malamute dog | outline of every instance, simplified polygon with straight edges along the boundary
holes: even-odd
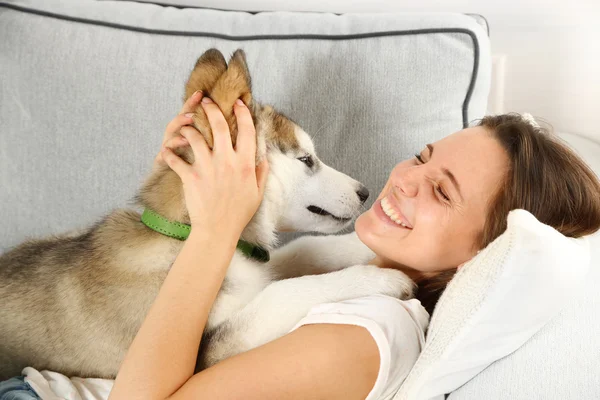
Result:
[[[315,305],[379,293],[403,298],[411,294],[413,284],[402,272],[363,265],[341,268],[367,262],[373,254],[353,235],[301,238],[268,254],[276,246],[276,231],[314,231],[332,233],[345,228],[359,212],[368,194],[363,185],[326,165],[318,159],[309,136],[296,124],[270,107],[259,104],[252,97],[249,74],[244,53],[236,50],[228,64],[219,50],[211,49],[199,58],[186,85],[186,99],[198,89],[211,98],[224,112],[235,142],[237,131],[232,108],[236,99],[241,98],[251,110],[257,130],[257,158],[268,157],[270,171],[262,204],[243,234],[209,318],[199,354],[197,369],[205,368],[225,358],[263,344],[285,334]],[[71,376],[114,378],[128,349],[184,242],[161,232],[151,221],[172,221],[183,226],[189,222],[180,178],[166,166],[155,166],[136,196],[136,201],[150,221],[142,222],[140,213],[129,209],[115,210],[81,234],[56,236],[45,240],[28,241],[0,256],[0,381],[19,374],[25,366],[56,371]],[[198,107],[193,122],[212,146],[211,131],[202,108]],[[194,162],[190,147],[176,150],[187,162]]]

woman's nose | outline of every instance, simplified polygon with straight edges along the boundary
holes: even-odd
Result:
[[[407,168],[399,171],[395,178],[394,185],[400,190],[402,194],[408,197],[414,197],[418,194],[420,182],[422,179],[421,173],[414,168]]]

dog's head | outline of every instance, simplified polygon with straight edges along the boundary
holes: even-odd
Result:
[[[270,165],[270,173],[267,181],[264,198],[258,211],[241,236],[246,240],[270,248],[276,241],[275,231],[312,231],[328,233],[336,232],[348,226],[354,217],[359,214],[368,195],[367,189],[359,182],[326,165],[317,157],[311,137],[294,122],[270,106],[260,104],[253,99],[250,76],[243,50],[236,50],[228,64],[219,50],[211,49],[204,53],[198,60],[186,84],[184,102],[196,91],[200,90],[217,104],[223,113],[230,129],[234,146],[237,138],[237,125],[232,106],[239,97],[248,106],[255,122],[257,137],[257,163],[266,155]],[[180,179],[166,166],[152,174],[138,197],[143,206],[153,208],[167,218],[189,223]],[[203,109],[200,105],[194,112],[194,125],[202,134],[211,148],[213,143],[212,132]],[[181,148],[176,152],[188,162],[193,163],[193,154],[190,148]]]

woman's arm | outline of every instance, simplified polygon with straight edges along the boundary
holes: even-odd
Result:
[[[351,325],[316,324],[303,326],[281,338],[260,347],[227,359],[218,364],[193,376],[176,392],[167,399],[172,400],[203,399],[252,400],[292,400],[297,399],[364,400],[374,386],[379,370],[379,351],[374,339],[365,327]],[[131,398],[162,399],[162,397],[142,397]]]
[[[192,226],[191,233],[171,269],[131,346],[119,370],[110,399],[164,399],[176,392],[192,375],[201,338],[209,312],[221,285],[242,231],[258,208],[263,196],[268,167],[265,161],[255,168],[256,136],[251,116],[246,106],[240,102],[234,107],[238,128],[238,149],[233,149],[227,123],[217,105],[209,101],[201,103],[212,127],[214,143],[212,152],[198,131],[188,126],[181,127],[180,132],[194,152],[195,161],[191,166],[169,149],[169,144],[178,140],[178,133],[167,127],[169,137],[161,155],[165,162],[182,180],[186,205]],[[185,120],[177,116],[180,127]],[[193,95],[196,102],[201,96]]]
[[[209,312],[223,280],[237,243],[237,237],[220,237],[218,241],[200,231],[196,232],[192,230],[162,286],[158,295],[131,346],[121,366],[109,398],[111,400],[124,399],[131,400],[164,399],[181,387],[193,374],[201,336],[207,320]]]

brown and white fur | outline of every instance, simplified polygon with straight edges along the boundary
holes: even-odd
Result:
[[[149,229],[140,220],[140,213],[118,208],[81,234],[57,236],[43,240],[28,241],[0,256],[0,380],[17,375],[27,366],[56,371],[72,376],[113,378],[183,243]],[[411,294],[413,283],[401,272],[364,265],[348,266],[367,262],[374,255],[351,233],[343,236],[300,238],[272,252],[271,262],[263,264],[236,252],[209,317],[198,359],[198,369],[203,369],[227,357],[248,350],[284,335],[315,305],[379,293],[404,298]],[[242,98],[252,112],[257,131],[257,161],[266,156],[271,166],[262,205],[242,234],[242,239],[270,250],[276,246],[276,231],[313,231],[331,233],[346,227],[359,212],[367,194],[360,183],[326,165],[317,158],[310,137],[296,124],[269,106],[253,101],[244,53],[238,50],[227,63],[219,51],[211,49],[200,57],[186,85],[186,99],[198,89],[218,104],[228,121],[234,143],[237,133],[232,107],[236,98]],[[166,166],[156,165],[136,196],[140,206],[149,208],[174,221],[189,223],[181,182],[178,176]],[[200,106],[195,112],[194,123],[212,146],[212,134]],[[177,150],[184,159],[194,162],[190,148]]]

